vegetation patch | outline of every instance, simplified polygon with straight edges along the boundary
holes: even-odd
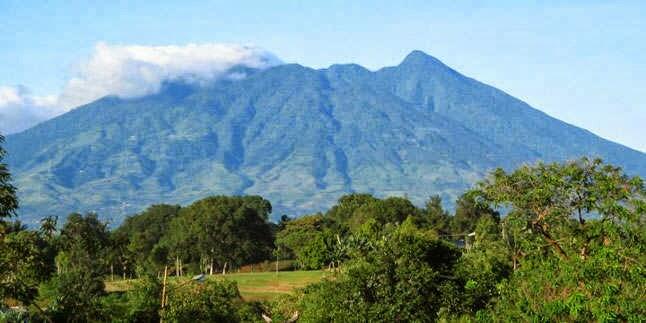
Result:
[[[439,196],[432,196],[422,209],[403,196],[382,198],[357,193],[344,196],[327,212],[269,222],[272,205],[261,196],[210,196],[186,206],[157,204],[127,219],[113,231],[95,214],[70,214],[59,227],[56,216],[44,217],[39,228],[29,229],[14,219],[17,201],[7,168],[0,161],[0,321],[69,322],[310,322],[392,322],[471,321],[640,322],[646,315],[644,292],[646,288],[646,190],[642,178],[626,176],[620,168],[585,158],[573,162],[527,165],[510,172],[499,169],[458,199],[454,215],[444,210]],[[274,271],[288,265],[295,271]]]

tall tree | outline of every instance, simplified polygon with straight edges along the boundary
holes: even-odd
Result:
[[[423,216],[419,217],[418,224],[421,227],[427,227],[434,230],[441,235],[448,235],[451,233],[450,226],[451,219],[448,212],[443,208],[442,203],[442,198],[438,195],[432,195],[426,203],[425,208],[422,213]]]
[[[4,141],[4,137],[0,134],[0,303],[7,297],[11,297],[23,302],[29,303],[35,295],[34,285],[38,283],[43,271],[40,262],[38,243],[40,241],[36,236],[25,231],[24,226],[18,221],[7,223],[4,219],[14,216],[18,206],[18,201],[16,195],[16,189],[11,183],[11,176],[7,167],[2,161],[6,154],[1,145]]]
[[[55,234],[57,231],[57,227],[58,217],[56,216],[48,216],[40,220],[41,227],[40,225],[40,231],[45,237],[49,239],[53,238]]]
[[[59,259],[66,259],[60,263],[63,270],[79,270],[95,272],[100,275],[106,271],[107,267],[106,255],[110,244],[109,233],[106,223],[100,221],[97,215],[93,213],[82,215],[78,213],[73,213],[68,216],[66,222],[61,230],[60,237],[60,243],[61,253],[59,253]]]
[[[133,265],[141,269],[159,270],[157,261],[152,257],[154,248],[159,244],[161,239],[167,232],[171,222],[178,215],[181,208],[177,205],[158,204],[149,207],[139,214],[126,218],[122,225],[112,233],[112,237],[113,243],[116,249],[121,250],[112,257],[122,263],[128,260]]]
[[[47,284],[52,291],[53,302],[50,306],[52,314],[56,321],[66,321],[79,322],[104,320],[100,301],[105,292],[103,276],[107,271],[107,258],[110,245],[110,237],[107,224],[99,220],[98,216],[93,213],[85,214],[73,213],[68,216],[60,232],[60,250],[56,258],[59,273]]]
[[[477,203],[476,200],[472,194],[464,194],[456,201],[456,206],[455,215],[451,222],[451,229],[454,234],[468,234],[473,232],[479,220],[483,217],[488,217],[495,220],[499,220],[499,213],[494,210],[488,205],[481,203]]]
[[[15,215],[15,213],[18,207],[18,200],[16,196],[16,188],[11,183],[11,176],[7,166],[3,161],[3,160],[6,155],[6,151],[2,148],[2,144],[4,141],[4,137],[0,134],[0,238],[3,232],[2,225],[4,219]]]
[[[273,240],[271,227],[268,221],[268,216],[271,209],[269,202],[257,196],[232,197],[224,196],[215,196],[200,200],[181,210],[179,216],[172,221],[169,233],[170,250],[183,250],[191,255],[194,260],[197,252],[203,268],[207,268],[211,273],[216,264],[225,271],[227,267],[268,259],[273,248]]]

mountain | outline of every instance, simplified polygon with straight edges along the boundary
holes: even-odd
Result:
[[[372,72],[356,64],[336,65],[317,70],[294,64],[283,65],[263,70],[240,68],[235,73],[247,75],[241,79],[227,79],[200,85],[176,81],[166,83],[158,94],[132,99],[106,97],[7,138],[8,159],[22,203],[20,214],[27,222],[49,214],[66,214],[72,211],[94,211],[115,221],[148,205],[161,202],[186,204],[210,194],[260,194],[273,202],[275,218],[284,212],[293,215],[323,210],[346,192],[368,192],[379,196],[406,195],[420,205],[431,194],[440,193],[448,203],[494,167],[512,168],[526,162],[567,160],[585,155],[601,157],[635,175],[646,175],[646,154],[603,139],[589,132],[558,120],[497,89],[464,76],[423,52],[414,51],[399,65]]]

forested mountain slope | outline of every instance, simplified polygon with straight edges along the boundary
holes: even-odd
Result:
[[[283,213],[295,215],[325,209],[343,194],[351,191],[372,193],[378,196],[405,195],[420,204],[432,194],[440,193],[448,203],[493,167],[511,168],[526,162],[567,160],[583,156],[601,157],[635,175],[646,175],[646,154],[625,147],[553,118],[501,91],[460,74],[428,55],[414,50],[400,65],[373,72],[354,64],[332,66],[326,69],[317,70],[294,64],[278,66],[264,70],[239,69],[235,72],[247,77],[197,85],[176,81],[167,83],[158,94],[135,99],[106,97],[7,138],[8,160],[21,201],[20,215],[27,221],[51,214],[64,214],[74,211],[94,211],[117,222],[125,215],[141,210],[148,205],[161,202],[186,204],[211,194],[258,194],[273,202],[276,217]]]

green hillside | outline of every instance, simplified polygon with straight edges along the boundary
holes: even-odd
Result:
[[[247,76],[240,80],[225,80],[205,85],[190,85],[179,81],[166,84],[158,94],[135,99],[103,98],[18,134],[7,136],[8,162],[19,190],[22,218],[29,224],[47,214],[66,214],[73,211],[95,211],[117,223],[125,216],[161,201],[183,205],[212,194],[259,194],[273,202],[275,219],[284,213],[296,215],[325,209],[346,192],[367,192],[378,196],[405,195],[419,205],[432,194],[439,193],[450,203],[488,170],[498,166],[510,169],[525,162],[566,160],[584,156],[597,156],[623,167],[631,174],[646,175],[646,154],[609,142],[589,132],[552,118],[503,92],[462,75],[422,52],[414,51],[398,66],[371,71],[357,65],[334,65],[326,69],[317,70],[293,64],[278,66],[265,70],[237,69]]]

